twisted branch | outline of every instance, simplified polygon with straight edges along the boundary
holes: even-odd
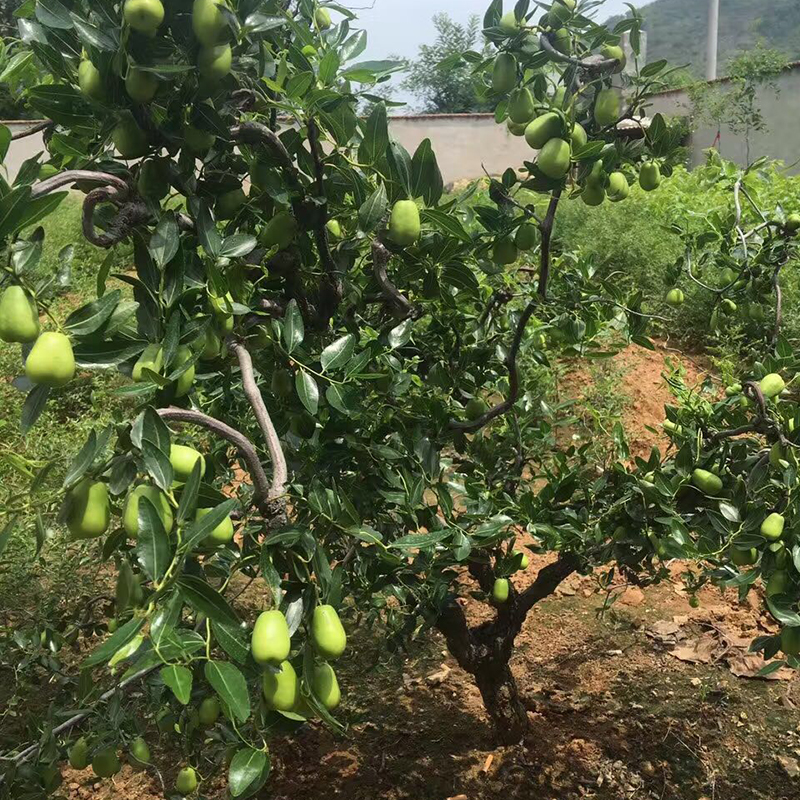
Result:
[[[115,188],[124,198],[130,190],[125,180],[114,174],[87,170],[69,170],[46,179],[33,186],[31,192],[31,199],[36,199],[65,186],[80,182],[94,183]]]
[[[281,168],[287,175],[295,188],[301,188],[300,174],[294,165],[292,158],[275,132],[265,125],[252,121],[238,124],[232,127],[230,132],[233,139],[251,145],[264,145],[278,161]]]
[[[240,367],[244,391],[250,404],[266,442],[273,468],[273,476],[272,483],[267,496],[267,501],[273,501],[283,495],[288,478],[288,472],[286,462],[280,441],[255,380],[252,359],[248,351],[244,345],[238,342],[233,342],[231,348],[237,356]]]
[[[163,420],[189,423],[203,427],[234,445],[245,462],[253,483],[254,491],[253,504],[259,508],[264,508],[268,505],[270,492],[270,485],[254,446],[244,434],[222,422],[201,412],[173,407],[157,409],[157,413]]]
[[[34,125],[24,130],[12,134],[11,141],[16,141],[18,140],[45,130],[54,124],[53,121],[48,119]]]
[[[543,33],[540,36],[540,44],[542,49],[555,61],[576,66],[590,72],[600,72],[611,71],[619,65],[618,59],[606,59],[601,56],[595,55],[589,57],[585,59],[579,59],[562,53],[555,48],[549,38],[551,34]]]
[[[372,242],[373,269],[374,275],[385,298],[406,317],[410,316],[413,311],[413,305],[396,287],[388,277],[387,268],[391,255],[386,247],[377,239]]]

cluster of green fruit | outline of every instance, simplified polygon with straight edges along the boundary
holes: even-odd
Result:
[[[75,359],[69,336],[59,331],[51,331],[41,332],[37,306],[34,300],[22,286],[15,284],[6,288],[0,297],[0,339],[9,343],[33,344],[25,361],[25,375],[32,383],[52,388],[63,387],[75,376]]]
[[[503,577],[499,577],[494,580],[491,596],[493,602],[499,606],[507,602],[510,594],[510,583],[508,578]],[[527,570],[529,563],[529,559],[527,555],[518,551],[512,551],[510,558],[510,562],[514,571],[522,571]]]
[[[268,668],[262,677],[262,693],[269,708],[285,713],[292,713],[304,717],[312,716],[313,712],[301,692],[301,684],[293,665],[288,659],[291,651],[291,638],[285,615],[277,609],[261,613],[256,621],[251,638],[251,652],[255,662]],[[335,609],[329,605],[319,605],[314,609],[311,626],[311,642],[317,655],[322,659],[314,664],[310,689],[328,711],[334,710],[340,704],[341,694],[336,674],[328,662],[337,659],[344,653],[346,646],[346,633]]]
[[[100,778],[114,777],[123,767],[115,747],[102,746],[90,755],[90,745],[85,737],[80,737],[69,749],[68,758],[70,766],[76,770],[82,771],[91,765],[93,773]],[[128,748],[128,762],[134,770],[144,769],[152,763],[150,748],[145,740],[140,736],[132,740]],[[178,772],[174,786],[176,792],[182,795],[192,794],[198,787],[197,772],[191,767],[185,767]],[[214,699],[217,709],[217,716],[219,712],[219,703]]]
[[[107,532],[111,519],[111,507],[107,483],[86,477],[68,492],[65,503],[65,520],[72,537],[77,540],[97,538]],[[167,494],[157,487],[149,484],[139,483],[130,490],[124,504],[122,514],[122,526],[130,538],[137,539],[139,531],[139,502],[144,497],[153,504],[167,535],[173,530],[174,524],[173,506]],[[170,461],[174,477],[173,487],[177,489],[183,486],[191,475],[196,463],[199,462],[201,478],[205,474],[206,464],[205,459],[199,451],[188,446],[173,444],[170,449]],[[228,516],[211,531],[203,544],[208,547],[229,543],[234,537],[233,520]],[[195,521],[199,521],[210,512],[211,508],[198,508],[195,513]]]

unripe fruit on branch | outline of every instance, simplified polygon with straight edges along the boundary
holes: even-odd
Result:
[[[186,795],[193,793],[197,789],[198,783],[197,776],[195,770],[189,766],[180,770],[176,778],[175,785],[175,789],[179,794]]]
[[[97,777],[104,778],[110,777],[120,771],[121,767],[120,761],[114,748],[107,748],[100,751],[94,755],[91,766],[93,771]]]
[[[131,67],[125,80],[126,91],[131,99],[138,103],[147,103],[151,101],[157,92],[159,84],[159,80],[153,73],[135,68]]]
[[[510,119],[515,123],[520,124],[525,124],[531,122],[536,114],[535,109],[533,96],[531,92],[526,86],[519,89],[515,89],[511,94],[508,107]]]
[[[215,724],[220,714],[220,704],[216,697],[206,697],[201,703],[198,713],[198,717],[199,721],[203,726],[208,727]]]
[[[800,627],[793,627],[785,626],[781,632],[781,648],[785,655],[800,656]]]
[[[773,512],[762,522],[760,529],[760,534],[770,541],[777,541],[782,537],[785,524],[785,518],[780,514]]]
[[[771,575],[766,583],[765,590],[767,596],[769,597],[780,594],[785,594],[791,585],[791,580],[789,574],[784,570],[778,570]]]
[[[492,77],[492,86],[495,92],[502,94],[510,92],[516,84],[517,78],[517,62],[515,57],[509,53],[500,53],[494,61]]]
[[[126,0],[124,7],[124,16],[125,20],[131,28],[148,37],[154,37],[165,16],[164,8],[160,0]]]
[[[665,302],[672,307],[679,307],[685,302],[685,296],[682,290],[678,288],[673,288],[666,293]]]
[[[554,138],[561,136],[564,126],[562,118],[556,112],[549,112],[530,122],[525,131],[525,135],[526,141],[531,148],[538,150],[542,148],[547,142]]]
[[[509,580],[504,578],[499,578],[494,581],[492,592],[492,600],[497,604],[504,604],[509,599]]]
[[[190,153],[200,156],[204,155],[215,143],[216,137],[213,133],[199,129],[191,125],[185,125],[183,129],[183,138],[184,146],[188,149]]]
[[[289,661],[283,661],[280,665],[278,674],[270,671],[264,673],[262,680],[262,692],[268,707],[276,711],[290,712],[297,704],[300,699],[300,688],[295,670]]]
[[[318,8],[315,13],[315,23],[320,30],[326,30],[332,26],[332,22],[329,10],[326,8]]]
[[[25,373],[29,380],[36,384],[56,388],[64,386],[75,376],[75,361],[71,343],[67,336],[59,332],[46,332],[41,334],[35,342],[25,362]]]
[[[579,149],[587,144],[588,140],[588,136],[584,128],[578,123],[574,123],[571,134],[571,143],[573,150]]]
[[[536,244],[538,236],[538,228],[535,224],[524,222],[517,230],[514,242],[518,250],[527,251],[532,249]]]
[[[614,171],[609,176],[609,184],[607,190],[609,198],[612,202],[618,202],[627,198],[630,192],[630,188],[626,176],[621,171]]]
[[[222,544],[226,544],[232,541],[234,537],[234,526],[231,517],[227,516],[217,525],[205,539],[204,544],[211,546]],[[198,508],[195,513],[195,521],[200,523],[200,520],[213,510],[209,508]]]
[[[196,367],[192,363],[177,379],[175,383],[175,396],[178,398],[186,396],[189,392],[194,382],[196,371]],[[175,357],[174,368],[180,367],[187,362],[192,360],[192,350],[187,346],[179,346]]]
[[[558,179],[563,178],[570,169],[571,149],[568,142],[558,138],[552,138],[542,148],[537,157],[537,165],[543,174],[553,179]]]
[[[157,487],[144,484],[139,484],[129,493],[123,510],[123,526],[127,534],[132,538],[137,538],[139,529],[139,500],[145,496],[155,507],[166,533],[171,533],[174,521],[171,507],[165,494]]]
[[[193,448],[185,445],[171,444],[170,449],[169,459],[173,469],[173,473],[175,481],[184,483],[189,479],[196,463],[200,461],[200,474],[201,479],[205,473],[206,466],[204,457],[200,452]]]
[[[68,757],[70,765],[73,769],[79,770],[83,770],[89,765],[88,752],[88,744],[85,737],[80,737],[73,745],[70,749]]]
[[[66,524],[71,534],[74,539],[87,539],[99,537],[108,530],[110,522],[110,507],[107,487],[105,483],[84,478],[70,491],[67,497],[67,509]]]
[[[646,191],[652,191],[658,188],[661,182],[661,172],[657,163],[649,162],[642,165],[640,169],[639,182],[642,189]]]
[[[291,244],[297,233],[298,227],[295,219],[288,211],[281,211],[272,218],[262,230],[259,236],[259,240],[262,245],[266,247],[278,246],[279,249],[285,249]]]
[[[747,566],[755,564],[758,559],[758,552],[756,548],[742,549],[735,547],[731,547],[729,553],[732,563],[737,566]]]
[[[160,344],[154,343],[146,346],[144,350],[132,369],[132,377],[134,381],[139,382],[147,378],[143,371],[147,369],[159,375],[163,365],[163,349]]]
[[[782,377],[776,373],[771,373],[762,378],[759,385],[765,398],[770,399],[779,395],[785,388],[785,383]]]
[[[105,100],[106,96],[105,86],[100,73],[91,61],[87,59],[83,59],[80,63],[78,69],[78,85],[81,92],[85,97],[99,101]]]
[[[251,638],[251,650],[254,660],[260,664],[278,664],[288,658],[291,647],[288,625],[284,615],[280,610],[274,609],[260,613],[256,621]]]
[[[504,13],[500,19],[499,26],[503,31],[503,32],[509,35],[516,35],[520,30],[520,25],[516,18],[514,10]]]
[[[192,28],[198,40],[203,46],[212,46],[220,42],[229,29],[224,16],[218,6],[217,0],[194,0],[192,11]]]
[[[518,249],[513,239],[509,236],[503,237],[495,241],[492,251],[492,261],[497,264],[502,265],[507,265],[515,262],[518,257]]]
[[[230,73],[232,62],[232,53],[230,45],[224,44],[222,45],[202,47],[198,54],[197,64],[200,75],[210,81],[215,82],[220,81]]]
[[[312,682],[312,688],[314,693],[322,704],[327,710],[332,711],[340,704],[341,698],[341,693],[336,674],[331,665],[326,662],[315,665],[313,669]]]
[[[419,212],[417,205],[413,200],[399,200],[394,205],[390,217],[388,229],[388,238],[396,244],[403,247],[411,245],[419,238],[421,227]]]
[[[143,768],[151,763],[151,753],[149,747],[146,742],[141,736],[133,740],[129,749],[129,761],[134,768]]]
[[[319,605],[314,609],[311,628],[311,638],[317,653],[326,660],[333,660],[341,656],[346,647],[346,634],[335,608],[329,605]]]
[[[711,472],[703,469],[697,468],[692,472],[692,483],[703,492],[708,495],[717,495],[722,489],[723,485],[722,481],[718,476]]]
[[[474,421],[482,417],[488,410],[488,406],[482,398],[474,397],[467,402],[465,409],[465,416],[470,421]]]
[[[597,124],[602,128],[612,125],[617,122],[620,116],[620,96],[617,90],[612,88],[608,88],[600,91],[597,96],[594,109],[594,118]]]
[[[619,73],[623,71],[627,63],[627,60],[623,48],[618,45],[605,44],[601,49],[601,55],[606,59],[616,59],[619,63],[613,70],[614,73]]]
[[[124,116],[112,131],[112,140],[121,157],[126,160],[140,158],[147,154],[149,147],[149,143],[147,135],[130,116]]]
[[[28,343],[36,340],[39,335],[40,329],[37,306],[21,285],[12,285],[5,289],[0,297],[0,339],[9,343]]]

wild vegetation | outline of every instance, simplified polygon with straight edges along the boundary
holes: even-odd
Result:
[[[693,596],[709,583],[747,593],[764,584],[767,610],[784,630],[754,642],[773,670],[800,663],[796,463],[800,419],[791,388],[797,365],[784,325],[784,269],[796,256],[800,215],[775,195],[785,183],[764,163],[741,170],[717,159],[690,177],[679,168],[681,131],[657,115],[638,139],[619,132],[666,74],[663,63],[621,80],[623,31],[637,44],[638,16],[610,31],[580,13],[573,0],[555,0],[543,21],[524,0],[510,11],[494,0],[482,23],[489,50],[461,54],[502,123],[531,146],[531,160],[510,168],[481,195],[475,187],[447,197],[429,141],[411,155],[389,136],[385,106],[372,93],[400,64],[356,61],[366,43],[351,11],[314,2],[220,5],[204,0],[165,9],[157,0],[128,1],[30,10],[31,52],[53,79],[25,88],[29,103],[49,118],[47,162],[29,161],[0,199],[0,229],[8,254],[0,308],[0,336],[21,347],[2,361],[24,398],[18,415],[27,438],[60,413],[85,437],[67,454],[19,455],[0,546],[20,564],[31,532],[39,555],[52,529],[69,538],[68,551],[111,584],[108,619],[97,620],[85,603],[60,608],[56,626],[25,615],[4,644],[6,663],[28,666],[58,681],[59,699],[29,746],[10,748],[2,790],[35,798],[58,790],[61,762],[109,779],[127,762],[149,770],[154,759],[145,735],[153,726],[179,735],[181,763],[170,779],[178,795],[202,791],[222,771],[235,798],[256,794],[269,780],[273,742],[300,733],[312,719],[340,731],[338,662],[362,627],[379,624],[395,648],[438,628],[457,663],[473,678],[499,740],[512,744],[525,737],[530,722],[509,663],[530,611],[576,572],[648,585],[667,577],[672,558],[697,562],[686,589]],[[701,290],[720,335],[752,323],[725,392],[697,391],[675,380],[676,401],[664,424],[674,448],[631,459],[621,426],[615,426],[616,458],[600,469],[592,446],[563,443],[545,399],[553,371],[565,360],[600,361],[631,343],[650,348],[647,297],[663,295],[662,323]],[[664,192],[662,215],[680,249],[659,275],[664,287],[640,286],[634,270],[648,270],[642,258],[598,259],[596,242],[579,241],[605,211],[608,235]],[[65,186],[84,192],[80,224],[93,251],[64,249],[54,215],[70,208]],[[707,197],[695,216],[686,209],[693,181],[703,181]],[[521,572],[543,555],[532,582],[521,582]],[[72,275],[86,302],[64,294]],[[364,100],[375,104],[366,120],[355,113]],[[256,604],[239,598],[256,585]]]

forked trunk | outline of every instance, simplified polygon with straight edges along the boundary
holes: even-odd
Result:
[[[520,698],[518,688],[508,663],[490,663],[486,665],[481,665],[475,674],[476,683],[481,693],[485,707],[493,723],[498,739],[504,744],[515,744],[522,740],[528,729],[528,719],[526,710]]]

